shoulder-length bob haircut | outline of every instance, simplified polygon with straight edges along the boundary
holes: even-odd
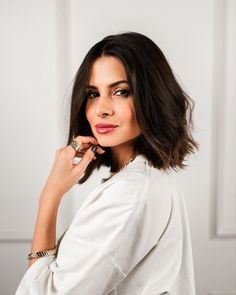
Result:
[[[86,94],[86,86],[88,83],[92,63],[98,58],[104,56],[112,56],[118,58],[123,64],[125,68],[131,92],[133,95],[137,121],[142,133],[134,140],[134,152],[144,155],[151,164],[156,168],[166,170],[170,168],[174,170],[183,168],[188,165],[183,164],[184,159],[187,154],[194,153],[194,149],[199,149],[198,144],[192,137],[191,132],[193,128],[192,117],[192,113],[195,103],[183,90],[175,78],[170,66],[161,50],[151,39],[146,36],[136,32],[126,32],[120,34],[110,35],[104,38],[93,46],[86,55],[75,76],[72,92],[70,110],[70,121],[68,141],[67,144],[70,144],[73,138],[79,135],[86,136],[94,136],[85,115],[85,108],[87,99]],[[85,172],[78,182],[80,184],[86,181],[94,169],[98,168],[102,165],[111,167],[111,147],[102,147],[106,152],[98,156],[97,159],[89,163]]]

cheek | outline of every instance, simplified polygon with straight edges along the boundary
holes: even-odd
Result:
[[[119,117],[121,122],[126,126],[127,130],[127,131],[132,129],[132,131],[136,132],[138,128],[137,120],[136,119],[135,112],[134,108],[129,106],[128,108],[126,105],[126,108],[121,108],[119,111]]]
[[[139,126],[137,121],[136,114],[134,107],[135,106],[131,106],[128,113],[127,114],[127,124],[129,121],[130,126],[132,126],[132,131],[135,132],[139,132]]]
[[[115,105],[116,113],[123,122],[133,122],[135,119],[135,115],[134,106],[133,106],[131,101],[123,101],[122,103]]]
[[[133,124],[136,122],[135,111],[133,107],[134,106],[129,106],[131,107],[127,108],[127,110],[126,114],[127,122],[129,122]]]

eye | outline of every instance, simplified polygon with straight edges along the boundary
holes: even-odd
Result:
[[[95,91],[88,91],[86,94],[86,98],[93,98],[97,96],[99,94]]]
[[[119,89],[121,90],[117,90],[115,93],[115,94],[120,93],[122,94],[119,94],[126,97],[130,94],[129,90],[125,89]]]

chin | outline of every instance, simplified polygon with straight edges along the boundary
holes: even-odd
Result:
[[[111,147],[116,146],[122,144],[122,142],[118,142],[116,138],[115,141],[113,137],[113,140],[110,136],[110,138],[99,138],[99,136],[95,139],[97,139],[98,143],[101,147]]]
[[[112,147],[118,145],[113,142],[114,143],[112,143],[105,140],[98,140],[98,144],[102,147]]]

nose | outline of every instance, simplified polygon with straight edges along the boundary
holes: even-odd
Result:
[[[108,97],[100,96],[98,100],[97,101],[96,110],[96,114],[97,116],[112,115],[114,113],[113,106],[110,99]]]

